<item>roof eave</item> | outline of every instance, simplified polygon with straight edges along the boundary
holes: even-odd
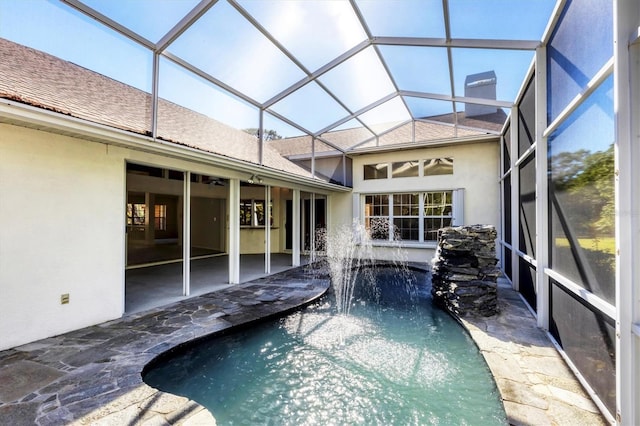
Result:
[[[258,174],[265,179],[294,184],[309,189],[327,192],[349,192],[351,188],[297,175],[289,172],[278,170],[213,153],[123,130],[97,123],[7,99],[0,98],[0,123],[12,124],[79,138],[87,140],[156,154],[164,156],[227,169],[232,177],[239,173],[250,174]]]
[[[347,154],[348,157],[370,154],[402,150],[409,150],[425,148],[443,147],[465,144],[498,142],[500,139],[500,134],[488,135],[462,137],[416,142],[412,142],[383,146],[363,148],[360,148],[354,151],[349,151]]]

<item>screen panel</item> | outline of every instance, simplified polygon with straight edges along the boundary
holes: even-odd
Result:
[[[611,412],[615,412],[616,398],[615,391],[616,359],[615,340],[615,322],[592,307],[588,306],[553,280],[549,280],[551,288],[550,295],[550,331],[579,371]]]
[[[537,311],[536,268],[531,265],[521,257],[518,257],[519,267],[519,291],[534,311]]]
[[[519,167],[519,250],[535,259],[536,239],[537,232],[536,221],[536,186],[535,153],[534,151]]]
[[[615,304],[615,184],[614,146],[613,77],[609,77],[584,102],[548,139],[548,150],[550,185],[549,189],[551,221],[550,225],[551,235],[551,265],[553,269],[611,304]]]
[[[588,83],[613,55],[613,2],[606,0],[572,0],[567,2],[549,42],[547,49],[547,63],[548,123],[551,123],[576,95],[586,88]]]

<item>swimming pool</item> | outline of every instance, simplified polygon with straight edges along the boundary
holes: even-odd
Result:
[[[375,304],[369,292],[358,292],[349,315],[337,314],[331,293],[316,303],[280,319],[263,323],[251,328],[199,342],[155,363],[145,372],[144,381],[150,386],[195,400],[210,410],[219,424],[266,424],[289,425],[322,424],[452,424],[487,425],[506,424],[504,410],[490,372],[472,340],[453,318],[431,305],[429,292],[420,290],[409,294],[388,283],[375,293]],[[417,283],[427,278],[417,273]]]

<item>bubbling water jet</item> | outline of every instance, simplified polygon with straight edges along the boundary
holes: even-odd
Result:
[[[376,282],[377,273],[376,266],[382,266],[393,268],[393,283],[385,283],[398,287],[411,297],[416,293],[415,279],[408,271],[405,251],[401,249],[399,236],[394,234],[394,238],[389,242],[388,236],[393,227],[386,222],[372,222],[369,229],[355,220],[351,226],[344,225],[331,234],[324,233],[322,237],[323,243],[326,250],[326,259],[331,279],[331,284],[335,295],[337,312],[344,315],[349,315],[357,291],[368,295],[367,299],[378,302],[381,295],[380,283]],[[374,254],[374,241],[384,242],[385,250],[385,261],[376,261]],[[375,239],[371,236],[387,236],[387,240]]]

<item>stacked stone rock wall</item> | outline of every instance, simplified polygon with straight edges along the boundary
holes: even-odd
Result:
[[[441,229],[438,234],[438,244],[435,256],[432,262],[433,271],[432,278],[432,295],[435,303],[447,310],[462,317],[468,314],[490,316],[498,313],[497,292],[497,278],[501,273],[497,265],[497,260],[495,256],[495,243],[497,235],[495,227],[488,225],[475,225],[471,226],[450,227]]]

